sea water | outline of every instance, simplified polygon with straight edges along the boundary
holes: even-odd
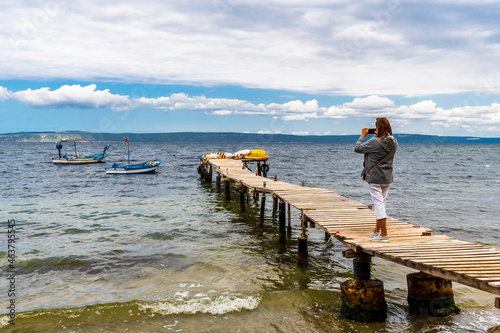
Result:
[[[264,227],[259,226],[259,203],[250,198],[246,212],[240,213],[238,200],[227,201],[199,179],[196,169],[200,155],[206,152],[234,152],[241,149],[264,149],[269,156],[269,176],[290,183],[329,189],[364,204],[371,204],[366,183],[361,180],[362,156],[353,152],[353,144],[284,144],[271,142],[206,144],[160,143],[131,143],[131,163],[158,158],[164,161],[155,175],[105,175],[104,167],[113,163],[127,163],[125,144],[112,142],[106,164],[55,166],[50,161],[57,153],[54,143],[0,143],[0,210],[2,217],[0,224],[0,330],[18,332],[357,332],[481,332],[500,323],[500,310],[494,308],[494,295],[454,283],[455,302],[463,309],[460,314],[443,318],[421,317],[408,315],[406,275],[414,270],[377,258],[373,260],[373,276],[384,282],[389,318],[383,323],[355,323],[340,316],[340,283],[352,277],[352,260],[341,257],[343,245],[335,240],[326,243],[321,228],[309,229],[309,269],[297,267],[297,238],[300,234],[299,211],[292,209],[293,235],[285,244],[279,244],[277,222],[271,212],[271,202],[267,203]],[[500,224],[500,145],[401,144],[396,155],[394,180],[388,196],[388,214],[400,220],[434,229],[436,233],[499,248]],[[8,220],[15,220],[15,325],[9,324],[9,305]],[[79,145],[80,155],[101,152],[107,141]]]

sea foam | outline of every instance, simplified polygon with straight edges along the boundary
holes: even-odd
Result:
[[[258,307],[262,297],[254,296],[232,295],[223,295],[215,297],[203,296],[202,297],[198,293],[197,298],[187,299],[176,297],[176,300],[163,301],[152,303],[146,303],[138,305],[143,312],[148,310],[162,315],[177,314],[186,314],[207,313],[215,315],[233,312],[239,312],[243,310],[252,310]]]

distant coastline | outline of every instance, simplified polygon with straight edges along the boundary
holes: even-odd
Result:
[[[129,137],[130,140],[136,142],[175,142],[198,143],[216,143],[220,142],[235,143],[247,142],[262,143],[354,143],[360,135],[300,135],[278,134],[239,133],[229,132],[189,132],[167,133],[97,133],[78,131],[63,131],[55,132],[24,132],[0,134],[0,142],[56,142],[62,139],[67,140],[111,141],[123,141],[125,137]],[[410,134],[394,134],[400,143],[431,144],[499,144],[500,138],[490,138],[458,136],[442,136]]]

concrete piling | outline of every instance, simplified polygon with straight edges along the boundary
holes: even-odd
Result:
[[[408,301],[410,309],[410,313],[421,315],[440,316],[445,316],[451,314],[455,314],[460,312],[460,308],[455,305],[452,286],[452,282],[432,275],[421,272],[407,274],[408,294]]]
[[[371,279],[371,257],[363,253],[359,253],[353,261],[354,279],[350,279],[341,283],[341,296],[342,300],[341,313],[345,318],[362,322],[377,322],[384,321],[387,316],[387,307],[385,299],[383,282],[377,279]]]

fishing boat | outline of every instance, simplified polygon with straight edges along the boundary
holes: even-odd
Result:
[[[76,145],[77,142],[89,142],[86,140],[73,140],[74,143],[75,155],[74,157],[69,157],[61,154],[62,146],[62,142],[66,142],[66,140],[60,140],[56,145],[56,149],[58,149],[59,156],[52,160],[53,164],[63,165],[67,165],[71,164],[73,165],[86,164],[99,163],[104,162],[104,158],[107,156],[106,151],[111,145],[105,146],[103,152],[100,154],[87,155],[83,156],[79,156],[77,152]]]
[[[131,164],[119,166],[116,162],[110,167],[105,168],[106,174],[141,174],[154,173],[159,166],[162,162],[160,159],[153,160],[137,164]]]
[[[147,161],[142,163],[134,164],[130,164],[130,151],[129,149],[128,136],[125,140],[127,146],[128,154],[128,165],[120,165],[115,163],[110,167],[105,168],[106,174],[142,174],[155,173],[157,169],[160,165],[162,161],[158,159]]]

